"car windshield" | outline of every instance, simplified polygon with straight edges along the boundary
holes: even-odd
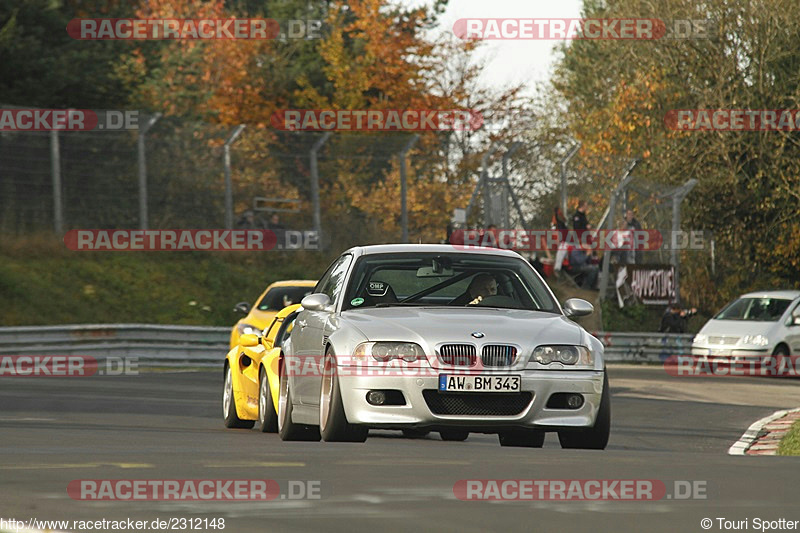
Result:
[[[359,259],[354,268],[346,294],[343,309],[398,306],[449,306],[454,307],[475,306],[560,312],[557,302],[553,299],[545,285],[524,260],[517,258],[473,254],[414,254],[404,253],[367,255]]]
[[[763,321],[778,321],[790,304],[792,300],[765,297],[763,298],[741,298],[735,301],[726,307],[714,317],[717,320]]]
[[[273,288],[268,291],[257,305],[257,309],[261,311],[274,310],[280,310],[288,306],[299,302],[307,295],[313,293],[313,287],[295,286],[283,286]]]

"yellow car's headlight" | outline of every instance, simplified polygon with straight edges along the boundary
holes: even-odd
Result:
[[[242,323],[237,325],[237,331],[240,336],[246,334],[251,334],[261,336],[263,330],[252,325],[246,323]]]

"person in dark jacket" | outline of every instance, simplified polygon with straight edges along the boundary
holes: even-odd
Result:
[[[588,205],[586,200],[580,200],[576,211],[572,218],[573,228],[575,230],[584,230],[591,229],[592,227],[588,220],[587,215]]]
[[[662,319],[659,331],[663,333],[686,333],[687,329],[687,324],[688,318],[692,316],[697,312],[696,308],[688,309],[681,309],[679,305],[675,304],[671,304],[662,317]]]
[[[641,231],[642,227],[638,220],[635,217],[632,209],[628,209],[626,212],[624,222],[624,230]],[[623,262],[629,264],[635,264],[639,262],[639,255],[637,250],[631,249],[623,253]]]
[[[582,275],[582,279],[581,288],[588,290],[594,290],[598,278],[599,270],[598,264],[593,263],[591,259],[591,255],[585,250],[581,248],[577,248],[569,252],[570,271],[576,275]]]

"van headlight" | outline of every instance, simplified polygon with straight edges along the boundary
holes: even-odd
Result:
[[[562,345],[545,345],[536,347],[533,353],[533,360],[541,364],[546,365],[555,362],[570,366],[577,365],[593,365],[594,361],[593,354],[587,348],[582,346]]]
[[[697,334],[693,339],[693,344],[703,344],[707,343],[709,337],[705,334]]]
[[[739,344],[743,345],[766,346],[769,344],[768,338],[762,335],[745,335],[739,340]]]

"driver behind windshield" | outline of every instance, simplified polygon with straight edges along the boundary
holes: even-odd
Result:
[[[450,302],[450,305],[475,305],[482,301],[482,299],[491,296],[496,295],[498,291],[498,285],[496,279],[491,275],[487,273],[482,273],[475,276],[472,280],[466,292]]]

